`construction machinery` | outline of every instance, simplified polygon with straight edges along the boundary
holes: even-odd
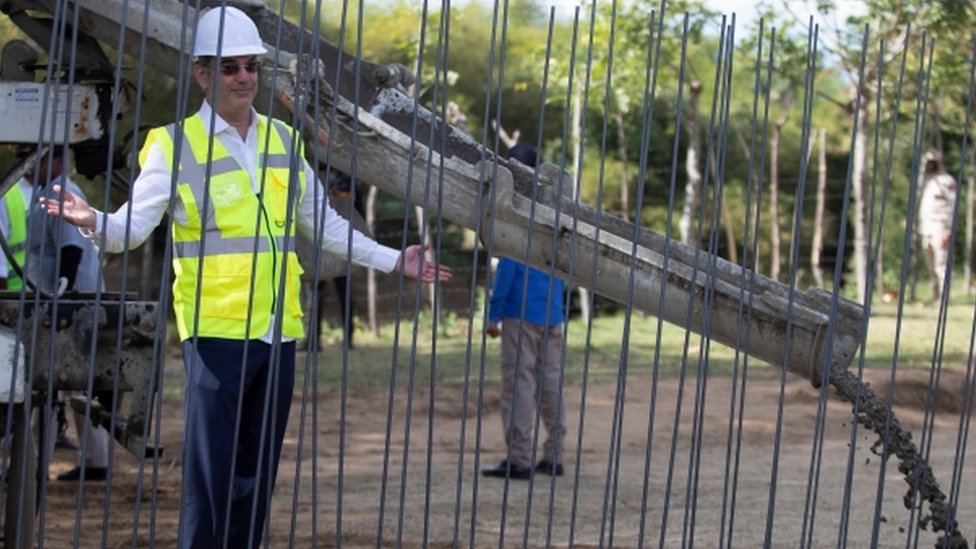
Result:
[[[353,56],[323,38],[280,17],[261,2],[230,2],[253,17],[270,52],[264,60],[265,91],[274,94],[280,114],[303,132],[310,144],[329,150],[331,163],[339,170],[356,173],[357,179],[422,207],[445,221],[474,230],[493,254],[512,257],[736,349],[820,384],[826,369],[847,368],[863,339],[863,307],[822,290],[799,291],[701,250],[680,243],[574,200],[568,191],[573,174],[547,163],[534,170],[503,158],[418,104],[405,90],[413,76],[401,66],[375,64]],[[10,112],[23,102],[34,108],[41,132],[0,133],[0,142],[49,142],[74,144],[94,151],[79,171],[104,174],[113,157],[106,128],[128,108],[129,88],[102,52],[106,45],[175,78],[187,75],[195,7],[177,0],[30,0],[5,0],[0,9],[38,44],[50,44],[58,22],[70,22],[73,39],[50,55],[57,58],[62,76],[35,83],[30,51],[19,44],[4,53],[0,109]],[[129,415],[115,422],[128,430],[119,435],[137,454],[146,451],[140,436],[155,388],[150,357],[158,309],[155,303],[127,301],[124,296],[39,296],[32,299],[30,294],[7,297],[0,305],[0,324],[10,327],[17,343],[27,344],[29,334],[47,333],[55,340],[56,356],[78,358],[77,365],[58,360],[49,373],[16,366],[7,381],[21,379],[20,400],[27,390],[112,388],[114,379],[126,380],[118,388],[134,392]],[[124,338],[127,357],[111,356],[93,362],[113,366],[89,376],[90,354],[100,352],[102,340],[92,341],[94,332],[107,338]],[[68,125],[55,116],[43,123],[43,112],[53,112],[44,95],[73,117]],[[0,189],[4,193],[30,165],[31,159],[3,177]],[[31,349],[12,353],[28,360],[11,364],[31,364]],[[54,94],[42,93],[57,82],[61,83]]]
[[[122,446],[139,456],[160,455],[161,450],[147,442],[150,411],[156,391],[154,379],[161,373],[153,369],[157,319],[161,318],[157,302],[139,300],[129,293],[101,292],[95,295],[66,291],[63,277],[60,287],[42,287],[29,258],[23,266],[12,260],[11,267],[26,283],[23,291],[0,291],[0,347],[3,351],[0,372],[0,414],[10,441],[5,473],[4,528],[5,547],[34,547],[34,511],[38,503],[38,485],[49,458],[39,454],[47,451],[46,435],[36,433],[31,423],[39,423],[41,433],[57,427],[48,423],[48,413],[36,413],[50,405],[58,395],[75,395],[69,403],[92,419],[93,424],[103,425]],[[75,48],[48,51],[51,62],[39,63],[39,51],[24,40],[14,39],[4,45],[0,62],[0,110],[6,123],[0,126],[0,143],[38,145],[3,175],[3,194],[40,164],[50,160],[52,146],[68,144],[75,150],[75,170],[89,178],[104,174],[121,179],[121,170],[110,170],[110,120],[127,111],[128,90],[117,91],[114,87],[115,70],[93,38],[81,35]],[[6,2],[0,8],[28,37],[49,50],[58,31],[56,18],[33,2]],[[98,401],[76,395],[113,394],[109,401],[119,403],[107,409]],[[2,239],[6,260],[13,257],[6,240]]]

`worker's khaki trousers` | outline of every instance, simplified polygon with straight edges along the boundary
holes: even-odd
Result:
[[[510,461],[514,466],[528,467],[533,465],[533,443],[534,439],[536,402],[539,402],[539,412],[547,434],[543,449],[535,456],[537,461],[544,458],[551,464],[562,464],[565,430],[565,417],[562,393],[562,325],[548,327],[522,322],[518,319],[506,318],[502,324],[502,388],[501,403],[506,442],[510,451]]]
[[[933,292],[931,301],[936,302],[941,300],[946,273],[948,253],[948,249],[945,243],[947,239],[947,233],[940,233],[932,235],[921,234],[922,246],[925,262],[930,278]]]

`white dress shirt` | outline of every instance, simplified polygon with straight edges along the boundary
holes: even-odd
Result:
[[[956,206],[956,180],[950,175],[944,172],[930,176],[925,180],[919,207],[918,233],[923,236],[932,236],[940,238],[951,232],[954,211]]]

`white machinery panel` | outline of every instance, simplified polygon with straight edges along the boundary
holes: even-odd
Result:
[[[24,354],[23,344],[18,342],[14,331],[0,325],[0,403],[19,402],[24,402],[25,385]],[[13,388],[11,380],[16,371],[16,379],[13,383]]]
[[[39,82],[0,82],[0,117],[4,122],[0,127],[0,142],[23,143],[38,143],[37,129],[27,132],[24,128],[40,128],[43,118],[44,125],[43,142],[61,144],[65,138],[65,122],[69,124],[68,142],[73,143],[101,137],[104,130],[98,118],[99,102],[94,85],[74,84],[68,91],[70,86]]]

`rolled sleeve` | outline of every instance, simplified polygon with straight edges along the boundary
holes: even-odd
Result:
[[[93,209],[95,216],[95,226],[93,230],[80,229],[81,234],[109,253],[119,253],[129,248],[135,248],[142,244],[160,223],[169,206],[172,182],[172,173],[159,144],[153,143],[148,150],[139,175],[133,184],[129,201],[114,212],[109,214]],[[182,215],[177,210],[173,215]]]

